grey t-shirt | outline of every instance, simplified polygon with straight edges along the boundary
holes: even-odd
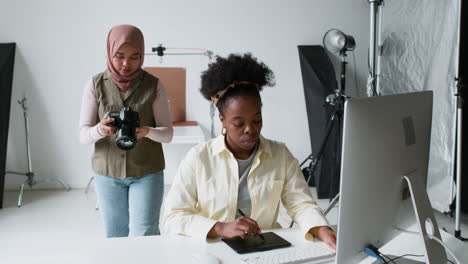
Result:
[[[236,159],[238,164],[239,172],[239,184],[238,193],[237,208],[241,210],[249,218],[251,214],[251,200],[248,188],[247,180],[252,164],[253,159],[257,151],[257,147],[255,147],[255,150],[247,160]],[[236,217],[240,217],[241,216],[237,210]]]

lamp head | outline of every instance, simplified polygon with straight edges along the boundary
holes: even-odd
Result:
[[[349,35],[344,34],[343,32],[337,29],[332,29],[328,31],[324,34],[323,40],[323,44],[326,49],[331,52],[335,53],[339,52],[341,56],[345,54],[345,52],[354,50],[355,46],[355,41],[353,37]]]

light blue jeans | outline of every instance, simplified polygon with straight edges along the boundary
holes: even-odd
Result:
[[[105,227],[107,237],[143,236],[154,235],[159,235],[159,219],[160,211],[164,190],[164,181],[163,172],[160,172],[139,177],[131,177],[120,179],[99,175],[95,175],[95,186],[97,194],[99,208]]]

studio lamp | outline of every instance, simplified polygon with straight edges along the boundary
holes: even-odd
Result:
[[[325,48],[329,51],[333,53],[335,53],[339,52],[341,57],[342,56],[347,56],[344,54],[348,51],[350,51],[354,50],[355,46],[355,41],[353,37],[349,35],[344,34],[343,32],[337,29],[332,29],[328,31],[324,34],[323,40],[323,44]]]
[[[347,63],[345,59],[347,51],[353,51],[356,45],[354,38],[352,36],[348,35],[337,29],[331,29],[324,34],[323,41],[323,46],[329,51],[333,53],[339,53],[341,60],[341,83],[340,87],[336,90],[334,94],[330,94],[330,95],[326,97],[326,102],[332,105],[342,104],[346,98],[345,91],[345,83],[346,65]]]

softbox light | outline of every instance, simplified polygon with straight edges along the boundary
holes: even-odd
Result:
[[[15,55],[15,51],[16,43],[0,43],[0,208],[3,208],[3,194],[5,181],[6,161],[7,143],[8,137],[9,123],[13,76],[13,72]]]
[[[298,46],[298,47],[304,92],[308,121],[311,149],[313,154],[317,154],[321,143],[326,134],[326,127],[330,117],[334,109],[328,105],[324,106],[326,96],[334,92],[337,88],[336,76],[334,68],[326,52],[322,46],[311,45],[309,46]],[[335,130],[333,130],[325,147],[321,158],[315,171],[313,180],[317,189],[317,195],[319,199],[334,197],[339,189],[339,162],[336,153],[337,142],[336,141],[337,136]]]

